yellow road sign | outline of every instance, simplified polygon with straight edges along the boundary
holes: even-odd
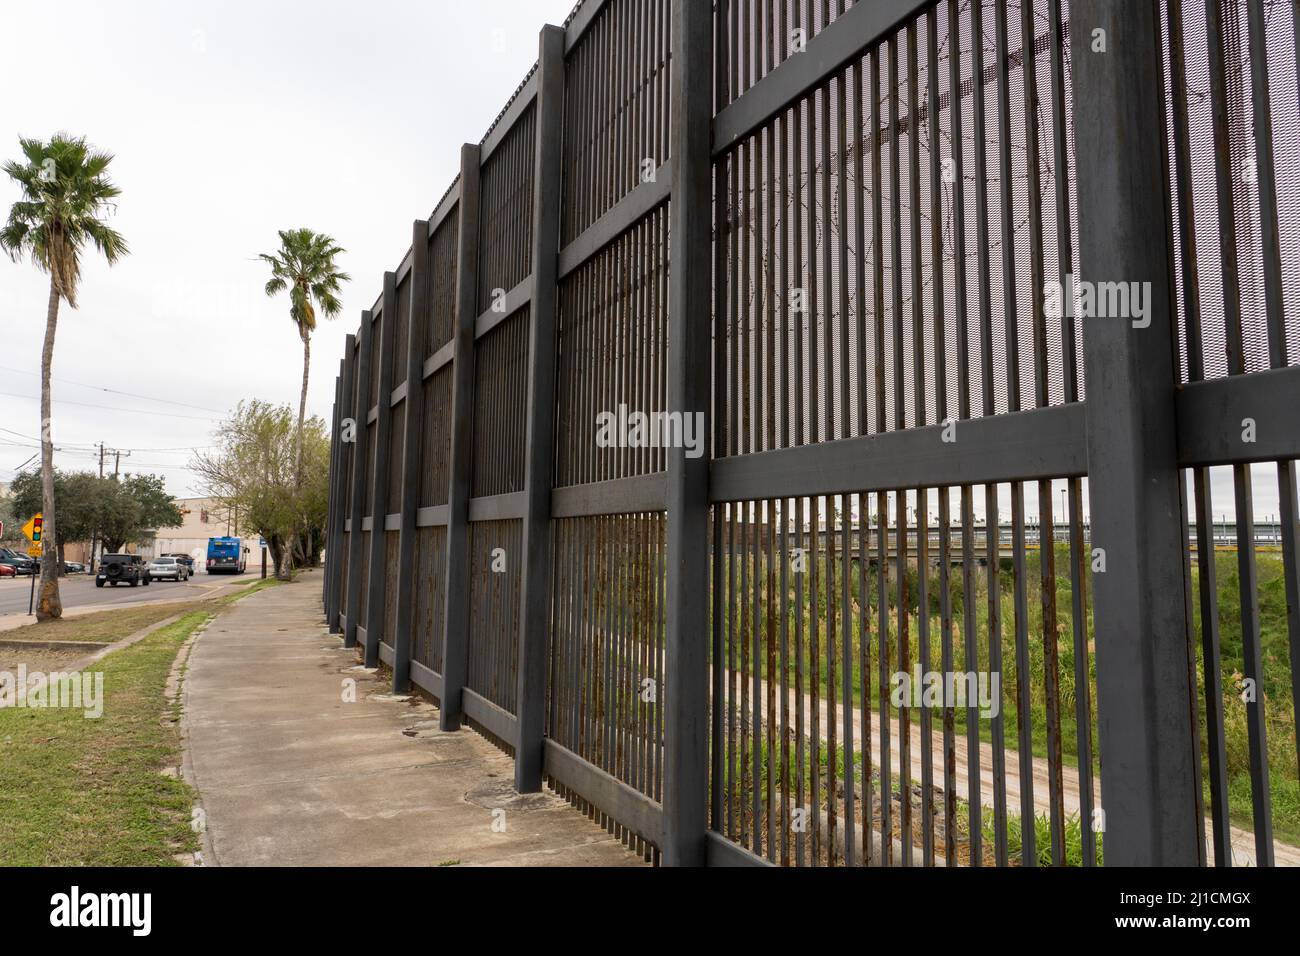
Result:
[[[41,557],[43,550],[41,546],[33,545],[26,550],[29,557]]]

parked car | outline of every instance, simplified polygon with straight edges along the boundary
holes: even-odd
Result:
[[[103,587],[106,583],[116,586],[121,583],[128,583],[132,588],[140,584],[148,586],[151,580],[149,567],[141,556],[129,554],[107,554],[102,557],[100,568],[96,576],[96,587]]]
[[[7,577],[17,577],[17,570],[11,565],[0,563],[0,578]]]
[[[64,562],[63,566],[65,574],[82,574],[86,572],[86,566],[79,562]]]
[[[182,583],[189,578],[190,572],[183,562],[172,556],[164,555],[154,558],[148,566],[148,574],[151,579],[156,580],[165,578]]]
[[[179,562],[185,565],[190,576],[194,574],[194,566],[195,562],[193,556],[187,553],[167,553],[161,556],[174,558]]]
[[[14,568],[16,574],[24,575],[39,573],[39,563],[27,556],[6,548],[0,548],[0,564],[4,564]]]

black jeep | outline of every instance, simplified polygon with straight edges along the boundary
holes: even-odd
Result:
[[[147,564],[140,555],[126,554],[106,554],[102,556],[100,567],[96,576],[95,587],[103,587],[106,582],[114,586],[120,583],[128,583],[132,588],[140,584],[149,585],[151,580]]]

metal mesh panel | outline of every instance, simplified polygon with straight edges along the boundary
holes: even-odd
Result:
[[[370,552],[372,531],[362,531],[361,558],[358,570],[360,577],[360,594],[357,607],[356,624],[363,627],[368,618]]]
[[[366,463],[363,477],[362,510],[368,516],[373,504],[371,492],[374,487],[378,451],[377,432],[377,421],[365,425],[366,441]]]
[[[384,536],[385,541],[384,574],[384,604],[382,642],[391,647],[395,645],[395,627],[397,611],[398,557],[399,531],[385,531]]]
[[[438,673],[442,671],[443,634],[444,628],[446,573],[446,527],[427,527],[418,529],[416,545],[415,594],[416,604],[411,637],[411,659]]]
[[[1291,3],[1263,0],[1257,53],[1253,55],[1248,3],[1231,0],[1224,3],[1164,5],[1166,114],[1175,244],[1181,371],[1184,382],[1300,364],[1300,102],[1297,98],[1296,42]],[[1254,84],[1252,57],[1259,57],[1269,88]],[[1257,109],[1271,121],[1271,152],[1267,148],[1265,128],[1257,119]],[[1269,282],[1273,282],[1277,305],[1269,308]]]
[[[372,335],[370,353],[370,389],[365,411],[377,405],[379,400],[380,374],[380,361],[382,350],[383,315],[379,314],[372,319]]]
[[[459,211],[459,205],[451,210],[429,241],[429,260],[432,274],[430,296],[431,314],[426,325],[426,357],[431,356],[452,340],[455,326]]]
[[[564,195],[561,235],[567,245],[668,159],[670,0],[609,0],[568,56],[566,76],[565,130],[563,165]]]
[[[535,105],[525,110],[482,168],[480,194],[480,246],[478,284],[478,313],[483,314],[501,297],[529,275],[531,268],[533,185],[536,124]]]
[[[449,364],[439,370],[425,383],[420,475],[420,508],[444,505],[448,502],[453,366]]]
[[[665,411],[667,330],[667,249],[669,208],[662,205],[561,282],[558,333],[556,486],[563,486],[647,474],[663,470],[665,461],[661,443],[633,441],[633,412],[648,416],[647,428]]]
[[[469,530],[470,576],[470,623],[467,686],[509,713],[516,713],[519,627],[519,594],[522,554],[522,523],[517,520],[472,523]]]
[[[410,272],[396,285],[396,326],[393,331],[394,341],[391,357],[391,379],[394,389],[406,381],[407,375],[408,342],[411,304]]]
[[[404,401],[391,410],[390,435],[387,448],[383,451],[388,461],[388,482],[386,492],[386,508],[388,514],[400,513],[402,502],[404,431],[407,406]]]
[[[1026,24],[1013,4],[1001,29],[991,3],[980,18],[980,64],[976,62],[966,4],[940,4],[725,155],[716,168],[715,455],[734,455],[938,423],[949,416],[988,415],[1076,399],[1077,332],[1045,314],[1043,290],[1069,263],[1057,250],[1060,235],[1072,246],[1073,227],[1058,212],[1071,195],[1053,160],[1058,135],[1064,156],[1071,155],[1069,131],[1051,107],[1051,29],[1043,3]],[[956,11],[960,41],[949,18]]]
[[[725,82],[717,86],[716,110],[720,110],[742,94],[791,56],[796,55],[802,46],[854,5],[853,0],[830,0],[820,3],[797,0],[719,0],[714,6],[715,66],[724,70]]]
[[[475,392],[472,497],[480,497],[522,491],[524,480],[524,448],[526,436],[526,409],[523,402],[528,375],[529,309],[525,307],[508,318],[478,341],[475,353]]]
[[[351,532],[345,530],[341,536],[341,545],[338,557],[340,568],[338,590],[339,595],[345,595],[349,592],[347,587],[350,570],[349,556],[350,550]],[[345,600],[340,600],[340,606],[346,616],[347,609]]]
[[[554,524],[552,576],[554,597],[551,630],[547,736],[654,800],[662,800],[663,762],[664,653],[665,517],[660,513],[565,519]]]

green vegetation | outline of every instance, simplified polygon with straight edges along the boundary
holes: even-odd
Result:
[[[188,465],[198,475],[207,494],[219,500],[225,508],[238,512],[244,527],[255,531],[266,540],[278,577],[288,581],[295,566],[315,563],[319,542],[323,542],[327,508],[330,441],[325,423],[318,415],[307,420],[300,445],[292,409],[255,400],[239,404],[233,414],[218,426],[211,451],[197,452]],[[300,481],[295,466],[295,455],[302,453],[305,468]]]
[[[1082,695],[1092,717],[1085,741],[1091,741],[1093,773],[1100,773],[1095,716],[1096,693],[1090,570],[1085,562],[1081,605],[1087,613],[1076,639],[1069,546],[1059,541],[1054,548],[1055,641],[1044,640],[1040,551],[1026,553],[1023,596],[1024,674],[1017,665],[1017,584],[1014,569],[1002,561],[996,570],[975,566],[970,576],[974,655],[966,656],[967,592],[961,567],[950,570],[952,669],[959,671],[987,671],[994,651],[1001,655],[1001,736],[1009,754],[1018,750],[1020,720],[1025,720],[1035,758],[1045,759],[1048,752],[1048,674],[1053,671],[1059,688],[1060,749],[1064,766],[1077,767],[1081,748],[1075,709]],[[847,582],[850,638],[846,655],[844,636],[844,555],[830,562],[824,549],[802,575],[788,574],[787,615],[781,621],[780,554],[773,567],[752,552],[721,567],[725,587],[732,577],[736,595],[749,597],[742,607],[723,600],[726,666],[733,676],[733,705],[750,713],[751,674],[779,679],[782,624],[785,629],[788,686],[794,688],[798,668],[805,693],[842,699],[846,656],[855,709],[863,704],[860,639],[865,625],[871,632],[865,702],[879,714],[881,695],[879,640],[881,589],[877,566],[850,561]],[[1274,832],[1278,839],[1300,845],[1300,802],[1282,561],[1262,551],[1257,556],[1263,666],[1262,691],[1267,724]],[[1246,707],[1241,698],[1242,646],[1236,553],[1217,553],[1216,564],[1230,817],[1235,825],[1252,829]],[[927,570],[926,614],[920,608],[920,576],[914,564],[906,569],[901,603],[895,563],[891,561],[885,585],[889,646],[884,695],[889,696],[888,676],[903,668],[900,658],[900,623],[906,627],[909,672],[921,661],[920,626],[928,628],[928,670],[942,671],[944,637],[939,569]],[[1204,726],[1204,669],[1199,642],[1197,646],[1204,779],[1208,779],[1208,746]],[[995,722],[977,717],[980,740],[992,743]],[[999,641],[990,643],[990,612],[1000,616]],[[955,733],[964,737],[967,711],[954,711]],[[1027,711],[1019,713],[1021,684],[1029,696]],[[942,729],[941,714],[932,711],[931,730]],[[1076,681],[1076,661],[1081,665],[1087,681]],[[990,602],[990,584],[996,580],[996,600]],[[912,725],[919,726],[920,714],[912,708]],[[899,709],[885,704],[895,721]]]
[[[177,855],[197,851],[199,842],[190,825],[194,795],[187,783],[162,771],[180,765],[180,737],[174,722],[179,710],[164,699],[164,687],[180,646],[212,615],[206,611],[194,611],[129,648],[113,653],[94,666],[104,674],[104,707],[100,719],[87,719],[79,709],[0,709],[0,758],[6,770],[0,777],[0,865],[175,866]]]
[[[137,607],[96,612],[90,614],[69,616],[42,624],[29,624],[4,633],[5,640],[60,641],[89,642],[108,644],[126,637],[143,628],[176,614],[198,610],[205,602],[180,602],[154,603]]]
[[[139,541],[144,532],[159,528],[179,526],[184,518],[174,500],[166,491],[163,478],[159,476],[127,474],[120,478],[101,477],[90,471],[68,473],[54,470],[55,499],[59,515],[56,543],[61,560],[66,543],[86,541],[97,535],[103,542],[103,554],[119,552],[126,544]],[[39,472],[20,472],[11,484],[12,506],[17,514],[32,515],[42,510],[42,490]]]

